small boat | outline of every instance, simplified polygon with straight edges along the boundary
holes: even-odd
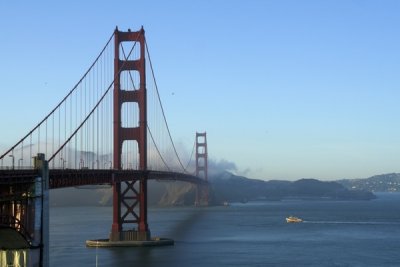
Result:
[[[297,217],[291,216],[290,216],[286,218],[287,223],[298,223],[303,222],[303,220]]]

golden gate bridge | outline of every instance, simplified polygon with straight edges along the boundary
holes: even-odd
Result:
[[[196,133],[192,154],[185,164],[179,155],[171,135],[163,108],[143,27],[138,31],[121,31],[116,28],[97,57],[77,83],[59,103],[34,127],[16,143],[0,155],[0,251],[14,252],[19,249],[32,250],[32,257],[43,266],[48,266],[48,189],[88,185],[111,184],[113,192],[113,205],[112,222],[109,238],[86,243],[89,245],[101,243],[105,246],[122,245],[152,245],[163,244],[161,239],[152,238],[147,221],[147,183],[148,179],[185,181],[197,185],[195,205],[208,205],[208,195],[207,146],[206,133]],[[191,164],[193,156],[195,150],[195,164]],[[44,95],[41,101],[47,101]],[[148,79],[147,72],[151,73]]]

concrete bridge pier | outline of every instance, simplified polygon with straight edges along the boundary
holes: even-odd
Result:
[[[38,176],[31,179],[22,180],[24,182],[11,180],[7,183],[0,184],[0,266],[30,266],[49,267],[49,232],[48,181],[48,165],[43,153],[35,157],[35,167],[38,171]]]
[[[35,209],[35,217],[40,215],[41,219],[41,225],[40,230],[41,242],[40,259],[42,267],[49,267],[49,170],[48,163],[45,159],[45,154],[39,153],[34,159],[35,167],[38,171],[41,178],[41,184],[36,185],[42,190],[42,194],[40,198],[41,202],[41,208],[39,213],[39,209]]]

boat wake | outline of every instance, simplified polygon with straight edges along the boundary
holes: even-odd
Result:
[[[387,222],[369,221],[310,221],[304,220],[303,223],[316,224],[345,224],[364,225],[400,225],[400,222]]]

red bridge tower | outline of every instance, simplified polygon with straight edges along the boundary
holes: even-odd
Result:
[[[206,132],[202,133],[196,133],[196,176],[202,178],[206,181],[208,181],[208,160],[207,143]],[[208,186],[198,185],[196,192],[196,205],[203,205],[207,206],[209,198]]]
[[[123,142],[131,140],[136,141],[138,146],[139,162],[139,170],[147,170],[147,118],[146,95],[145,54],[145,33],[142,27],[140,31],[134,32],[120,32],[117,27],[114,34],[115,46],[114,71],[114,90],[113,94],[114,108],[113,116],[114,120],[113,168],[117,170],[122,169],[121,158]],[[133,241],[150,240],[150,234],[147,221],[147,177],[144,175],[137,179],[132,179],[132,181],[113,181],[113,222],[110,237],[110,241]],[[123,103],[133,103],[137,103],[139,114],[139,125],[136,127],[122,127],[121,120],[121,112]],[[138,71],[140,80],[139,88],[135,90],[124,90],[125,88],[121,88],[120,80],[122,71]],[[132,42],[140,46],[140,54],[138,58],[134,60],[125,59],[124,61],[120,59],[120,42]],[[130,229],[124,229],[124,225],[131,226],[135,226]]]

